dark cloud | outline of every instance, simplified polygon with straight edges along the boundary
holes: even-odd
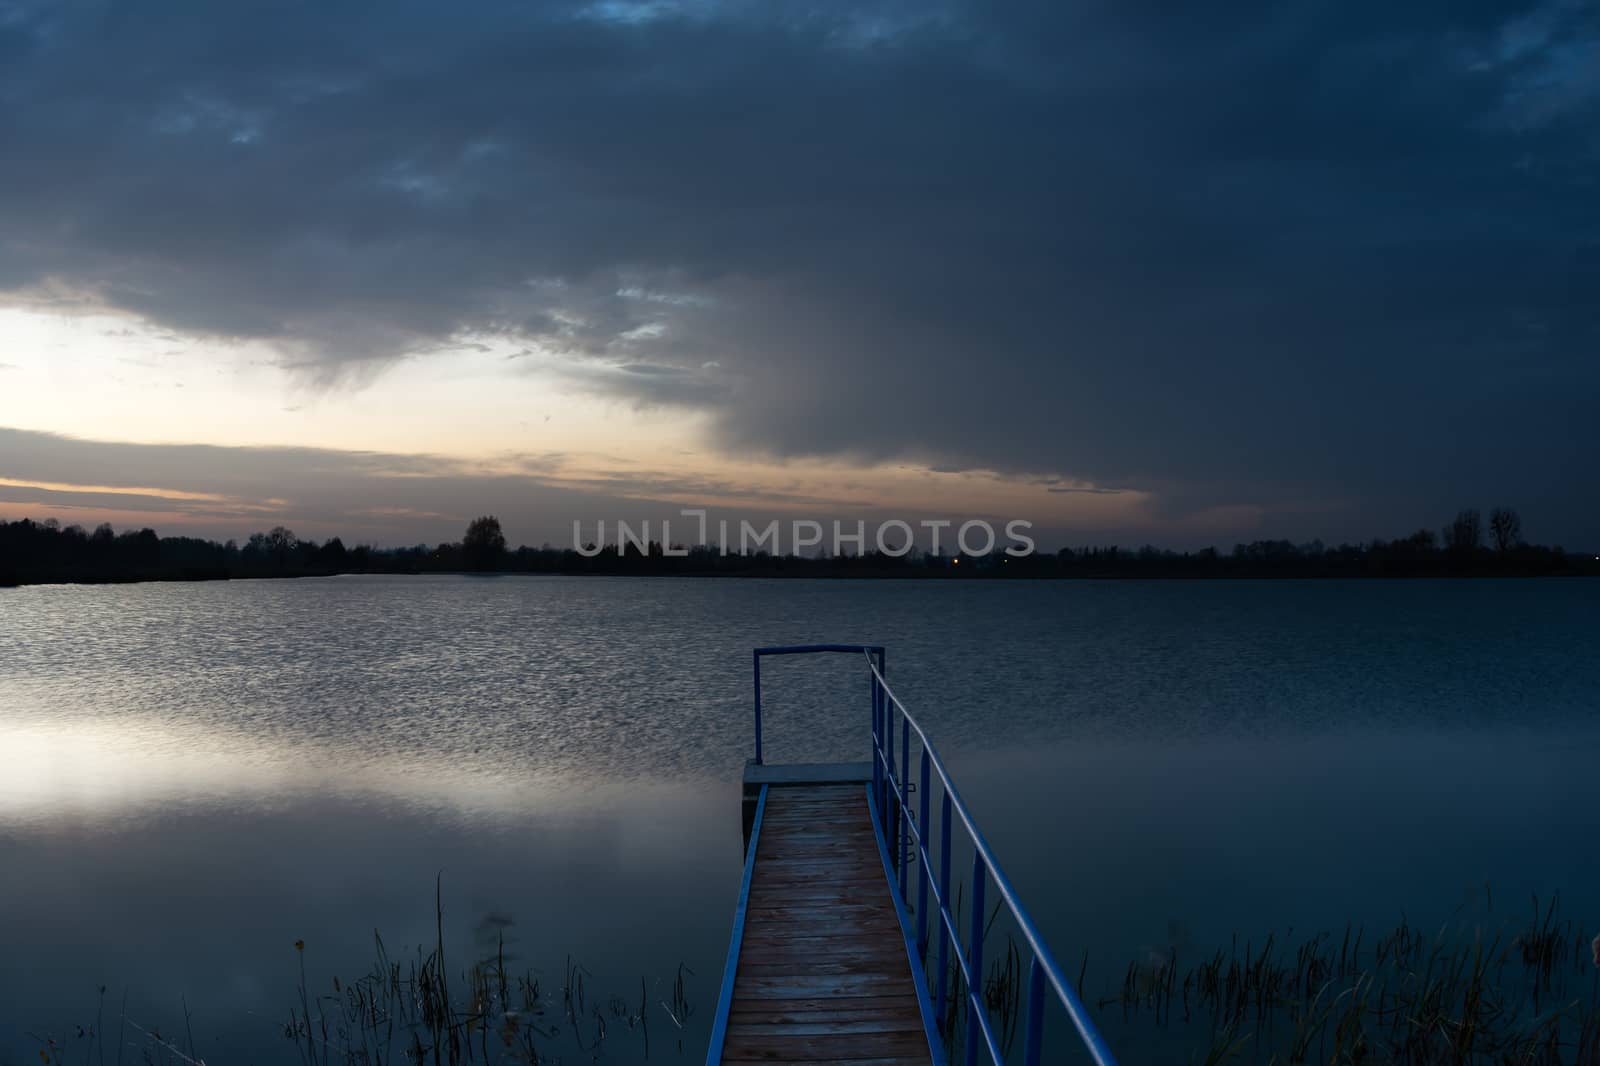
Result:
[[[1585,485],[1600,439],[1592,409],[1600,388],[1600,14],[1583,3],[1265,4],[1098,3],[473,5],[339,4],[0,5],[0,286],[81,289],[185,333],[274,339],[310,372],[330,379],[470,333],[511,335],[567,360],[573,380],[646,403],[704,408],[727,450],[917,460],[1155,490],[1175,513],[1214,506],[1335,507],[1381,531],[1465,503],[1514,502],[1568,539],[1600,540],[1600,504]]]

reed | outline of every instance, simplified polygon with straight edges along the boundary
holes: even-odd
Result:
[[[617,994],[595,997],[588,986],[593,975],[569,955],[563,963],[560,988],[549,991],[534,970],[515,971],[508,965],[503,931],[497,936],[490,955],[452,971],[446,964],[442,887],[436,883],[435,943],[395,958],[376,929],[370,969],[352,981],[333,978],[329,987],[318,992],[307,979],[307,942],[295,941],[298,980],[293,1003],[278,1026],[287,1044],[285,1058],[309,1066],[532,1066],[552,1062],[647,1062],[653,1054],[703,1052],[702,1046],[685,1047],[684,1033],[697,1012],[688,992],[694,973],[681,963],[668,981],[639,980],[637,1000]],[[108,1032],[103,985],[92,1025],[74,1025],[61,1032],[29,1032],[37,1047],[37,1066],[107,1066],[107,1038],[115,1046],[115,1066],[122,1066],[125,1050],[142,1066],[208,1066],[197,1050],[192,1016],[185,999],[181,1004],[181,1037],[130,1017],[125,993],[119,1015]],[[652,1020],[670,1023],[669,1041],[652,1040]],[[4,1049],[0,1049],[0,1066],[19,1066]]]
[[[1391,1063],[1406,1066],[1459,1066],[1501,1064],[1600,1066],[1600,964],[1595,963],[1592,942],[1572,921],[1558,918],[1556,899],[1543,906],[1535,898],[1530,912],[1491,929],[1480,923],[1445,923],[1431,936],[1405,920],[1364,947],[1366,929],[1347,927],[1339,938],[1322,933],[1289,945],[1270,935],[1256,947],[1235,937],[1230,945],[1181,968],[1177,949],[1129,963],[1118,984],[1094,1001],[1101,1011],[1119,1009],[1131,1034],[1154,1028],[1181,1044],[1192,1038],[1193,1062],[1324,1063]]]
[[[335,978],[331,994],[311,995],[301,983],[299,1011],[292,1008],[283,1035],[294,1043],[304,1066],[385,1066],[390,1063],[442,1066],[521,1064],[528,1066],[567,1059],[563,1052],[576,1052],[579,1061],[650,1059],[651,983],[641,976],[637,1003],[613,993],[602,1001],[589,993],[589,972],[569,954],[564,963],[560,989],[550,994],[534,971],[515,972],[507,967],[503,932],[491,957],[475,961],[452,978],[445,961],[442,895],[436,885],[436,941],[430,951],[421,947],[403,963],[394,961],[375,930],[373,968],[361,978],[342,984]],[[672,982],[670,1001],[659,998],[656,1006],[676,1029],[675,1051],[683,1053],[682,1031],[694,1011],[687,994],[686,979],[694,974],[680,963]],[[619,1048],[618,1040],[637,1038]]]

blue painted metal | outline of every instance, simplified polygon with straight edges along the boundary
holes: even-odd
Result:
[[[762,653],[758,650],[753,654],[754,678],[754,761],[756,765],[763,765],[762,701],[760,662]]]
[[[926,983],[921,957],[914,940],[910,917],[903,902],[891,892],[891,898],[902,933],[914,986],[914,991],[928,1039],[933,1066],[949,1066],[941,1039],[937,1036],[937,1025]],[[883,830],[883,824],[873,793],[869,790],[867,795],[868,807],[881,862],[888,882],[892,883],[895,877],[895,867]]]
[[[973,859],[971,904],[967,947],[968,963],[966,968],[969,990],[969,1021],[966,1037],[966,1066],[976,1066],[979,1040],[983,1026],[973,1024],[972,1019],[981,1017],[985,1010],[981,995],[983,954],[985,889],[987,880],[982,854],[975,850]]]
[[[951,932],[948,926],[951,854],[951,797],[946,791],[941,797],[941,841],[938,898],[940,908],[938,925],[939,937],[937,956],[937,987],[936,1014],[942,1021],[945,1013],[947,978]]]
[[[918,868],[918,896],[917,911],[919,918],[918,952],[925,959],[927,951],[928,937],[927,909],[930,864],[927,859],[925,834],[929,825],[930,795],[930,758],[928,752],[923,750],[920,761],[919,859]]]
[[[1042,1052],[1042,1038],[1045,979],[1041,960],[1035,955],[1030,965],[1027,989],[1026,1026],[1024,1045],[1024,1066],[1038,1066]]]
[[[742,940],[755,862],[768,794],[768,785],[762,785],[758,801],[744,867],[742,882],[735,913],[727,958],[706,1061],[707,1066],[719,1066],[724,1045]]]
[[[762,657],[798,654],[831,653],[866,654],[870,661],[875,657],[876,677],[881,677],[885,669],[885,648],[879,645],[825,644],[774,646],[757,648],[753,650],[754,680],[754,762],[758,765],[764,765],[762,713],[761,664]],[[875,676],[872,683],[875,687],[878,683]]]
[[[901,794],[901,817],[897,822],[897,828],[903,831],[901,845],[897,853],[899,858],[899,887],[902,900],[906,899],[908,891],[908,875],[909,851],[905,845],[905,837],[914,832],[918,835],[919,844],[921,829],[911,824],[911,808],[906,796]],[[900,781],[905,788],[910,789],[910,746],[909,725],[903,722],[901,738],[901,774]]]
[[[875,751],[880,745],[884,719],[883,704],[877,679],[869,675],[869,682],[871,686],[872,710],[873,746]],[[884,785],[881,765],[875,758],[872,762],[872,788],[880,809],[886,799],[883,791]]]
[[[1116,1066],[1114,1057],[993,854],[926,733],[895,694],[868,655],[868,665],[878,686],[882,707],[880,728],[876,732],[874,758],[886,780],[884,791],[899,810],[881,809],[878,816],[897,825],[907,813],[907,799],[901,783],[894,780],[893,723],[898,713],[905,733],[916,738],[943,790],[939,890],[937,895],[940,923],[935,1015],[942,1019],[947,1000],[944,987],[948,955],[952,953],[967,989],[968,1023],[967,1062],[974,1062],[980,1037],[996,1066],[1005,1064],[982,999],[982,940],[986,889],[991,883],[1031,952],[1030,977],[1035,966],[1070,1019],[1083,1046],[1096,1066]],[[959,819],[973,848],[973,905],[969,935],[970,957],[963,951],[951,908],[949,881],[952,813]],[[1027,1033],[1037,1024],[1042,1043],[1042,1009],[1034,1010],[1031,990]],[[925,847],[918,846],[918,858],[925,870],[932,864]],[[1036,1047],[1026,1066],[1036,1066],[1040,1050]],[[1043,990],[1037,992],[1042,1008]]]
[[[976,1064],[980,1040],[994,1066],[1006,1064],[982,997],[982,959],[987,889],[992,885],[1001,904],[1008,910],[1030,954],[1023,1066],[1038,1066],[1043,1044],[1043,1014],[1049,990],[1065,1011],[1090,1059],[1099,1066],[1116,1066],[1116,1060],[997,861],[924,730],[890,688],[885,677],[885,648],[875,645],[818,644],[755,649],[757,763],[761,761],[760,661],[763,656],[828,652],[863,653],[870,670],[872,777],[867,793],[875,832],[911,961],[911,969],[934,1060],[943,1066],[943,1023],[953,998],[960,995],[967,1009],[966,1063]],[[973,852],[973,896],[965,951],[951,895],[952,830],[958,818]],[[937,888],[930,884],[934,873],[928,838],[931,789],[936,776],[941,790]],[[914,855],[918,866],[917,909],[920,929],[914,930],[906,910],[909,890],[908,863]],[[924,973],[929,945],[928,918],[936,919],[937,935],[934,988],[930,993]],[[920,783],[909,782],[912,740],[920,746]],[[727,1011],[719,1003],[719,1021],[713,1035],[713,1055],[719,1056]],[[731,996],[732,969],[736,964],[736,942],[724,983],[724,998]],[[900,717],[900,767],[895,767],[895,716]],[[965,993],[948,986],[952,960]],[[909,793],[920,790],[918,815],[912,813]],[[746,891],[754,853],[754,835],[746,873]],[[742,931],[743,892],[737,928]]]

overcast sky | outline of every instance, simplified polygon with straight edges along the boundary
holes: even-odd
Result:
[[[1460,506],[1516,505],[1532,540],[1600,547],[1600,10],[1593,3],[1093,2],[409,4],[0,3],[0,514],[232,535],[282,522],[308,534],[401,543],[455,537],[473,513],[502,513],[513,542],[564,541],[573,519],[628,517],[695,503],[739,514],[1021,516],[1062,544],[1115,540],[1187,547],[1266,537],[1362,539],[1443,524]]]

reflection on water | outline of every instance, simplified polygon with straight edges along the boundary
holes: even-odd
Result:
[[[372,759],[344,761],[316,751],[262,745],[248,752],[216,745],[204,731],[164,722],[109,722],[87,731],[79,722],[0,722],[0,750],[6,753],[7,771],[0,783],[0,810],[13,826],[35,821],[44,827],[67,818],[108,820],[124,823],[186,807],[244,807],[257,810],[316,794],[367,798],[373,803],[472,817],[509,816],[541,808],[558,817],[574,813],[573,799],[606,789],[607,781],[510,774],[501,766],[479,766],[465,760],[435,761],[393,753]]]
[[[288,1061],[296,1054],[280,1033],[299,982],[296,941],[304,939],[312,994],[370,971],[378,930],[390,955],[403,960],[435,945],[435,876],[442,881],[447,957],[465,962],[504,954],[508,971],[532,970],[557,995],[568,953],[583,963],[592,995],[620,992],[637,998],[642,977],[664,1001],[680,961],[697,974],[716,974],[739,877],[738,817],[730,786],[641,780],[613,786],[492,788],[434,780],[412,768],[417,795],[405,794],[406,775],[320,788],[311,773],[251,776],[230,794],[217,776],[182,794],[167,780],[154,792],[128,792],[145,803],[126,812],[87,806],[8,830],[0,876],[8,951],[25,965],[4,970],[7,1035],[84,1023],[93,1018],[97,986],[129,991],[128,1016],[170,1032],[186,1003],[217,1061],[240,1054]],[[714,976],[689,984],[695,1008],[684,1037],[702,1052]]]
[[[297,987],[300,938],[314,988],[368,968],[375,926],[391,949],[433,942],[433,881],[443,878],[447,938],[457,959],[485,950],[475,932],[509,917],[508,951],[557,985],[568,952],[625,995],[691,967],[687,1059],[702,1051],[740,867],[737,777],[749,743],[749,647],[824,639],[887,642],[894,685],[930,728],[997,850],[1064,960],[1089,955],[1091,988],[1150,947],[1205,951],[1233,936],[1449,916],[1489,881],[1499,899],[1560,892],[1573,918],[1600,919],[1600,857],[1589,847],[1600,807],[1593,648],[1600,582],[1015,584],[422,578],[324,580],[0,591],[0,1059],[34,1049],[27,1032],[92,1020],[100,985],[134,1017],[171,1027],[187,1004],[206,1055],[293,1061],[281,1031]],[[855,755],[864,749],[866,681],[851,662],[776,662],[766,683],[767,749],[774,760]]]

